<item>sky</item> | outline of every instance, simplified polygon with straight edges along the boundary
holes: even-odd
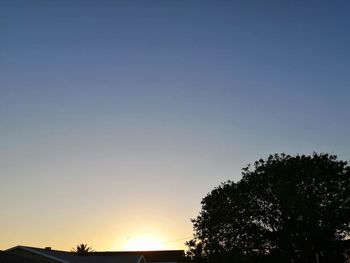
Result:
[[[135,244],[156,244],[154,248],[181,249],[193,233],[191,220],[200,212],[200,200],[222,181],[240,179],[242,168],[260,158],[266,158],[270,153],[309,154],[315,151],[332,153],[344,160],[350,160],[350,50],[350,1],[201,1],[189,0],[143,1],[103,0],[49,1],[1,0],[0,8],[0,250],[19,244],[68,250],[80,243],[87,243],[96,250],[115,250],[132,249]]]

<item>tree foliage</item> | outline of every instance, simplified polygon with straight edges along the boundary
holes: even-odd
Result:
[[[86,244],[85,244],[81,243],[83,244],[79,244],[75,247],[77,248],[72,248],[72,252],[73,252],[80,255],[84,255],[88,253],[93,252],[93,251],[92,247],[90,247]]]
[[[294,156],[283,154],[270,155],[266,160],[260,159],[242,170],[242,179],[236,183],[231,181],[226,182],[217,187],[202,200],[202,208],[197,218],[192,220],[194,229],[194,238],[187,243],[189,249],[187,254],[193,261],[224,262],[230,262],[234,259],[238,262],[252,261],[257,258],[260,262],[265,259],[269,262],[284,260],[284,262],[316,262],[316,256],[320,262],[336,262],[335,253],[338,242],[348,237],[350,233],[350,168],[345,161],[339,161],[335,155],[313,153],[311,156],[300,155]]]

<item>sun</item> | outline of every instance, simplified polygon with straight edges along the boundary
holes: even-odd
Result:
[[[164,250],[165,248],[161,241],[155,237],[151,236],[138,236],[136,237],[130,237],[129,239],[123,247],[124,250],[131,251],[137,251],[156,250]]]

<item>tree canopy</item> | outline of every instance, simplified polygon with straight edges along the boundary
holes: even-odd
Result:
[[[350,237],[350,168],[345,161],[338,160],[334,155],[314,153],[310,156],[301,155],[293,156],[282,154],[271,155],[266,159],[260,159],[242,170],[242,179],[236,183],[231,181],[224,182],[209,193],[201,202],[202,208],[197,218],[192,219],[194,230],[194,238],[186,244],[189,246],[188,255],[194,261],[215,262],[250,261],[257,259],[262,260],[267,258],[269,263],[274,259],[286,262],[328,262],[336,262],[335,252],[340,241]]]
[[[72,252],[73,252],[80,255],[84,255],[88,253],[93,252],[93,250],[91,246],[90,248],[87,244],[81,243],[83,244],[79,244],[75,247],[77,248],[72,248]]]

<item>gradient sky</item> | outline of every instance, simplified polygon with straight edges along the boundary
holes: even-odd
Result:
[[[0,250],[19,244],[68,250],[80,242],[87,243],[97,250],[117,250],[125,248],[126,243],[139,237],[158,238],[167,249],[184,248],[183,239],[192,235],[191,219],[198,214],[202,197],[224,180],[240,180],[242,167],[274,152],[298,153],[331,152],[346,160],[350,160],[350,30],[350,1],[172,1],[31,1],[1,0],[0,8]]]

